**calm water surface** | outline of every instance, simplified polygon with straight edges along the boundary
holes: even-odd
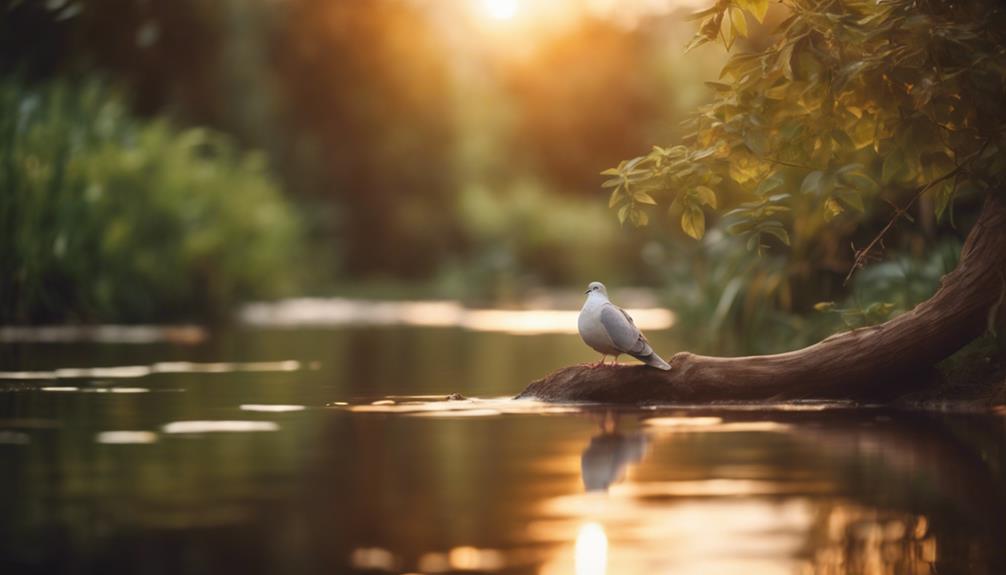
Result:
[[[218,335],[199,345],[7,344],[0,347],[0,573],[535,573],[539,574],[774,573],[1005,573],[1006,569],[1006,420],[1001,413],[961,414],[912,413],[838,404],[697,407],[671,406],[640,410],[559,407],[506,400],[532,379],[565,364],[594,359],[573,334],[511,336],[449,329],[383,327],[318,330],[248,330]],[[675,348],[665,332],[650,337],[661,351]],[[453,392],[475,399],[446,401]]]

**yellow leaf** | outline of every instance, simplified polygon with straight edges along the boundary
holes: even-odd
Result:
[[[825,210],[825,219],[829,221],[836,217],[844,212],[844,209],[838,201],[830,197],[826,199],[824,206]]]
[[[622,198],[620,192],[621,191],[617,189],[612,192],[609,201],[609,208],[612,208],[620,202]]]
[[[721,22],[720,31],[724,45],[727,50],[731,48],[734,41],[734,30],[730,17],[724,17]]]
[[[716,196],[713,190],[706,186],[698,186],[694,191],[699,202],[708,206],[713,209],[717,209],[717,203]]]
[[[635,211],[634,214],[633,222],[636,227],[643,227],[647,225],[649,219],[648,214],[642,211]]]
[[[639,203],[652,205],[656,205],[656,201],[645,191],[637,191],[633,192],[632,196],[635,201]]]
[[[736,35],[743,37],[748,37],[748,31],[745,14],[740,8],[732,7],[730,10],[730,17],[731,23]]]
[[[747,8],[750,13],[757,19],[759,23],[763,22],[769,6],[769,0],[747,0],[746,4],[748,4]]]
[[[875,121],[867,116],[865,116],[855,122],[850,129],[847,130],[857,150],[862,149],[874,143],[876,134],[875,125]]]
[[[765,176],[769,169],[768,165],[752,155],[743,151],[736,151],[730,155],[729,174],[732,180],[740,184],[753,180],[760,179]]]
[[[704,214],[701,209],[693,205],[688,205],[683,212],[681,222],[682,230],[689,236],[697,240],[703,237],[705,229],[705,219]]]

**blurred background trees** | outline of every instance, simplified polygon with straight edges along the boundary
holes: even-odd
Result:
[[[884,264],[841,285],[855,252],[884,224],[907,191],[954,162],[954,156],[889,154],[914,142],[936,142],[945,129],[909,135],[895,126],[954,97],[949,83],[932,81],[931,65],[966,69],[951,82],[985,118],[1001,114],[1001,49],[991,44],[1002,11],[992,4],[887,3],[909,13],[891,30],[892,16],[860,22],[868,3],[841,2],[818,9],[801,3],[658,1],[332,0],[6,0],[0,12],[0,73],[3,77],[2,178],[12,186],[0,198],[4,221],[2,321],[135,321],[221,317],[238,301],[294,293],[456,297],[481,304],[513,305],[538,288],[578,286],[590,280],[658,287],[698,351],[772,351],[810,341],[835,329],[906,309],[932,292],[940,275],[956,263],[955,248],[978,204],[964,181],[959,202],[950,203],[945,190],[925,194],[910,211],[917,223],[898,226],[885,240]],[[656,185],[627,209],[609,213],[600,170],[650,150],[654,142],[663,145],[626,168]],[[98,209],[84,191],[107,187],[108,172],[98,161],[132,166],[119,200]],[[129,241],[116,259],[72,241],[87,223],[90,245],[114,245],[122,227],[144,231],[150,241]],[[903,58],[874,51],[885,40],[936,51]],[[843,79],[844,92],[867,95],[872,103],[826,98],[823,88]],[[54,190],[71,189],[76,215],[66,217]],[[696,169],[668,184],[665,168],[676,162]],[[96,124],[109,109],[120,127],[109,133]],[[731,54],[712,43],[685,48],[696,37],[729,43]],[[851,313],[814,312],[823,300]],[[785,19],[803,9],[799,33]],[[882,117],[882,132],[870,137],[867,125]],[[196,229],[212,230],[212,240],[193,238]],[[932,22],[947,23],[929,40]],[[866,44],[848,35],[875,34]]]
[[[160,305],[163,295],[150,293],[147,307],[97,303],[79,294],[52,295],[47,305],[33,299],[5,299],[4,320],[147,320],[204,315],[246,297],[270,297],[275,282],[300,292],[369,291],[454,296],[487,303],[515,302],[533,288],[579,284],[602,276],[614,283],[653,283],[659,262],[642,254],[664,253],[665,232],[622,232],[604,210],[596,174],[600,167],[677,133],[679,113],[705,97],[696,80],[704,63],[721,57],[713,51],[683,62],[680,49],[690,32],[677,4],[631,3],[617,9],[611,3],[570,0],[550,7],[521,2],[514,14],[499,14],[494,2],[479,0],[272,1],[8,0],[0,12],[0,71],[6,79],[5,121],[13,130],[31,98],[106,99],[93,105],[125,106],[121,114],[141,131],[151,122],[182,139],[186,127],[200,127],[207,138],[233,148],[225,161],[196,148],[191,159],[220,169],[252,152],[262,186],[275,186],[282,197],[264,206],[224,179],[213,193],[232,198],[223,218],[244,219],[253,208],[274,212],[279,220],[295,218],[296,239],[279,232],[291,256],[269,274],[289,281],[252,281],[263,288],[223,290],[221,297],[201,304]],[[48,284],[28,260],[51,249],[51,238],[27,217],[25,201],[6,193],[3,208],[32,250],[11,253],[4,282],[6,293],[28,293],[15,283]],[[175,275],[170,299],[188,302],[206,280],[186,267],[169,268],[160,252],[179,239],[163,234],[165,243],[132,244],[135,256],[114,264],[128,268],[149,257],[165,264],[160,273]],[[7,139],[8,177],[16,177],[35,156]],[[117,220],[135,221],[135,212],[88,212],[96,228],[110,234]],[[160,222],[149,185],[138,179],[134,191],[139,211]],[[209,219],[204,225],[219,228],[220,242],[234,251],[257,249]],[[200,193],[183,184],[175,199],[180,211]],[[69,134],[61,128],[48,131],[52,150]],[[86,275],[60,289],[85,293]],[[184,173],[188,167],[164,165],[150,169]],[[90,162],[71,145],[72,162]],[[107,289],[136,290],[124,280]],[[85,113],[77,120],[84,131],[92,118]],[[121,140],[124,155],[133,142]]]

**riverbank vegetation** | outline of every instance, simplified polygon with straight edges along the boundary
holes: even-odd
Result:
[[[102,81],[55,81],[32,85],[12,79],[0,82],[0,251],[0,322],[161,321],[217,317],[248,298],[272,297],[288,293],[297,276],[296,262],[289,260],[298,242],[298,219],[267,171],[262,155],[240,151],[225,135],[199,128],[178,129],[165,120],[140,120],[126,110],[121,99]]]

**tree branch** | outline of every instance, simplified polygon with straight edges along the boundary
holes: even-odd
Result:
[[[904,215],[924,193],[936,185],[950,178],[954,177],[964,169],[968,164],[981,155],[989,144],[988,138],[977,151],[970,155],[954,169],[919,188],[903,208],[895,208],[895,212],[890,220],[866,247],[856,252],[856,257],[850,269],[843,282],[843,286],[847,285],[857,270],[863,267],[871,251],[894,225],[900,217]]]

